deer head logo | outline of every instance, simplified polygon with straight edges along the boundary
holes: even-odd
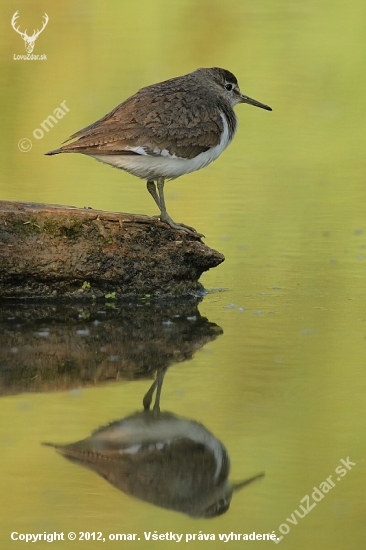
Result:
[[[22,38],[25,42],[25,46],[27,53],[32,53],[34,48],[35,42],[39,35],[43,31],[47,24],[49,19],[48,15],[45,12],[44,19],[42,27],[40,30],[34,30],[33,35],[29,36],[27,34],[27,28],[23,33],[18,29],[20,28],[15,26],[17,20],[19,16],[17,11],[12,18],[11,24],[15,31],[20,34]]]

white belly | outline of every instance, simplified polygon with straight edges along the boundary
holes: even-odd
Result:
[[[225,117],[221,114],[224,129],[219,144],[202,153],[191,159],[180,158],[175,155],[170,155],[167,150],[160,151],[156,149],[154,155],[147,154],[142,147],[131,148],[130,150],[139,154],[129,155],[90,155],[97,160],[124,170],[140,178],[147,180],[155,181],[159,178],[170,179],[174,179],[180,176],[200,169],[206,166],[217,158],[229,144],[233,136],[230,139],[228,127]]]

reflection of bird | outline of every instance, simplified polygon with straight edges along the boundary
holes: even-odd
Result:
[[[191,234],[197,234],[193,228],[174,222],[167,213],[164,196],[164,180],[173,179],[204,167],[217,158],[230,143],[236,131],[237,121],[233,108],[237,103],[246,103],[272,111],[270,107],[244,95],[240,91],[236,77],[228,71],[220,68],[197,69],[189,74],[143,88],[99,120],[72,135],[69,139],[77,138],[77,141],[47,153],[47,155],[76,152],[91,156],[100,161],[126,171],[140,178],[147,180],[147,188],[160,210],[160,219],[175,229],[183,230]]]
[[[126,493],[161,507],[182,512],[194,517],[212,517],[222,514],[228,510],[233,492],[264,475],[263,473],[233,485],[228,482],[230,463],[225,446],[200,423],[175,416],[171,413],[160,411],[159,403],[162,384],[166,368],[158,373],[157,378],[144,398],[144,411],[130,416],[98,430],[91,437],[69,445],[53,445],[63,456],[94,470],[116,487]],[[153,410],[149,410],[155,389],[156,398]]]

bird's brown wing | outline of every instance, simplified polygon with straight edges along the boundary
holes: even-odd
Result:
[[[170,88],[159,84],[141,90],[121,104],[101,119],[71,136],[68,141],[72,139],[78,139],[51,153],[68,152],[78,152],[92,155],[97,154],[109,155],[133,154],[130,147],[143,147],[146,153],[151,155],[158,154],[162,150],[167,150],[170,154],[191,159],[219,143],[223,127],[222,119],[216,105],[200,90],[191,90],[187,95],[187,90],[175,85]]]

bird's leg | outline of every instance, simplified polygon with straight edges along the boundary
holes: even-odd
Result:
[[[174,229],[179,230],[185,231],[187,233],[195,236],[204,237],[204,235],[199,233],[193,228],[184,224],[181,224],[174,222],[167,212],[165,203],[164,192],[164,178],[158,178],[157,183],[157,187],[159,196],[160,204],[160,209],[161,213],[160,218],[161,221],[166,223]]]
[[[154,393],[157,385],[157,379],[155,379],[155,380],[151,386],[148,391],[145,395],[143,399],[143,406],[144,410],[149,410],[150,408],[153,396]]]
[[[166,371],[168,370],[169,366],[168,366],[158,371],[156,378],[146,394],[143,399],[143,406],[145,411],[149,411],[154,393],[156,389],[155,402],[153,407],[153,411],[156,416],[158,416],[160,412],[160,400],[162,387]]]
[[[169,367],[169,366],[160,370],[157,374],[157,380],[156,378],[157,384],[156,389],[155,402],[153,407],[153,411],[155,415],[159,415],[160,411],[160,400],[162,388],[163,383],[165,375]]]
[[[154,181],[147,181],[147,188],[152,197],[157,205],[160,211],[161,211],[160,201],[156,188]]]

